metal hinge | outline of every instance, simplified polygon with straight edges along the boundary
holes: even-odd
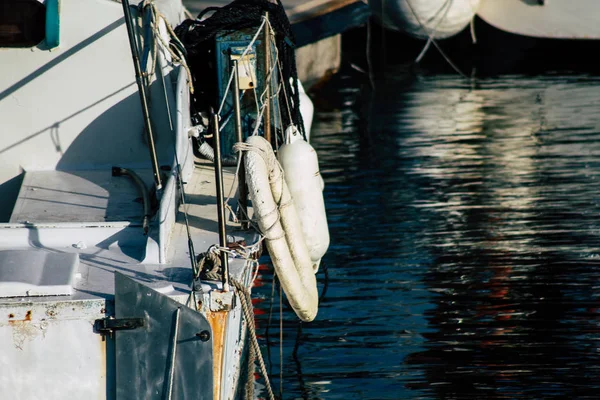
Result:
[[[110,317],[99,319],[95,320],[94,325],[94,330],[104,336],[108,335],[112,338],[114,331],[121,330],[132,330],[137,328],[144,327],[146,321],[142,318],[121,318],[117,319]]]

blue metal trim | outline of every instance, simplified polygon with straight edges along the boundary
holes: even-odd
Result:
[[[46,29],[45,27],[46,35],[46,45],[51,49],[59,46],[60,42],[60,20],[59,16],[60,12],[60,0],[46,0],[44,4],[45,4],[46,8]]]

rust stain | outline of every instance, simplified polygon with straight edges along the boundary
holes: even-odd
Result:
[[[44,335],[45,324],[32,324],[30,320],[12,320],[8,322],[12,328],[12,332],[13,342],[16,348],[23,351],[25,343],[33,341],[40,335]]]
[[[217,400],[221,398],[221,384],[223,368],[224,348],[226,328],[226,324],[228,313],[227,311],[209,312],[206,312],[207,319],[212,329],[213,351],[213,376],[214,374],[213,389],[214,399]]]
[[[32,311],[28,310],[25,315],[23,319],[14,319],[15,318],[15,314],[14,313],[10,313],[8,318],[13,320],[8,321],[11,326],[19,325],[24,323],[27,322],[31,322],[32,318]]]
[[[100,381],[98,387],[102,388],[106,387],[107,373],[107,353],[106,355],[107,347],[107,341],[102,339],[101,335],[98,335],[98,341],[100,348],[100,361],[101,365],[100,372],[101,370],[100,377]],[[105,399],[107,394],[107,393],[103,391],[99,391],[98,399]]]
[[[24,350],[24,345],[28,342],[34,341],[39,336],[45,337],[46,331],[48,324],[44,319],[36,323],[32,322],[32,310],[27,310],[23,319],[14,319],[16,314],[12,313],[8,314],[10,319],[8,322],[12,329],[13,342],[16,348],[20,350]]]

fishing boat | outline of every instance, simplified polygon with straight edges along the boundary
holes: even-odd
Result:
[[[401,31],[419,39],[444,39],[456,35],[469,25],[478,10],[480,0],[369,0],[369,5],[376,20],[384,27],[391,30]],[[504,5],[503,1],[498,3]]]
[[[600,27],[597,22],[600,11],[600,3],[594,0],[564,1],[524,0],[505,0],[501,1],[489,0],[481,0],[481,4],[477,13],[479,17],[489,24],[501,30],[520,35],[537,38],[564,39],[580,39],[585,40],[600,39]]]
[[[311,108],[293,72],[285,35],[279,29],[286,14],[274,3],[241,26],[221,26],[208,19],[186,19],[186,11],[179,0],[155,0],[133,5],[107,0],[17,0],[0,4],[0,191],[0,399],[228,399],[252,397],[256,357],[268,398],[274,398],[256,340],[250,295],[261,254],[267,250],[292,308],[304,322],[316,318],[318,303],[315,273],[329,242],[316,155],[309,143],[300,108]],[[248,5],[241,0],[212,13],[221,18]],[[194,32],[216,26],[204,41],[196,40]],[[292,105],[280,104],[287,95]]]

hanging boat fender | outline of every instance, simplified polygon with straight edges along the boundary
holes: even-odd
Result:
[[[254,216],[257,220],[261,231],[264,235],[270,256],[283,289],[292,307],[300,319],[306,322],[311,322],[316,317],[318,309],[318,294],[312,260],[305,242],[300,222],[289,190],[285,181],[283,171],[275,156],[270,143],[260,136],[251,136],[243,143],[237,143],[233,149],[244,151],[244,164],[249,194],[252,201]]]
[[[313,147],[302,138],[300,134],[294,126],[290,126],[286,131],[286,143],[279,148],[278,157],[285,174],[285,180],[292,196],[301,225],[304,238],[316,273],[321,259],[329,247],[330,239],[323,195],[323,182],[320,174],[317,154]]]
[[[306,93],[302,84],[300,80],[298,80],[299,96],[300,113],[302,117],[304,124],[306,139],[310,143],[310,138],[312,123],[314,115],[314,106],[311,99]]]
[[[305,135],[306,141],[310,143],[310,138],[312,123],[314,115],[314,106],[312,101],[306,93],[304,88],[300,80],[298,80],[299,95],[300,113],[301,114],[305,130]],[[286,129],[285,136],[286,138],[290,137],[290,133],[295,136],[292,140],[299,138],[299,133],[297,129],[292,125]],[[323,191],[325,185],[324,181],[320,175],[321,186]],[[291,129],[294,132],[290,132]]]

